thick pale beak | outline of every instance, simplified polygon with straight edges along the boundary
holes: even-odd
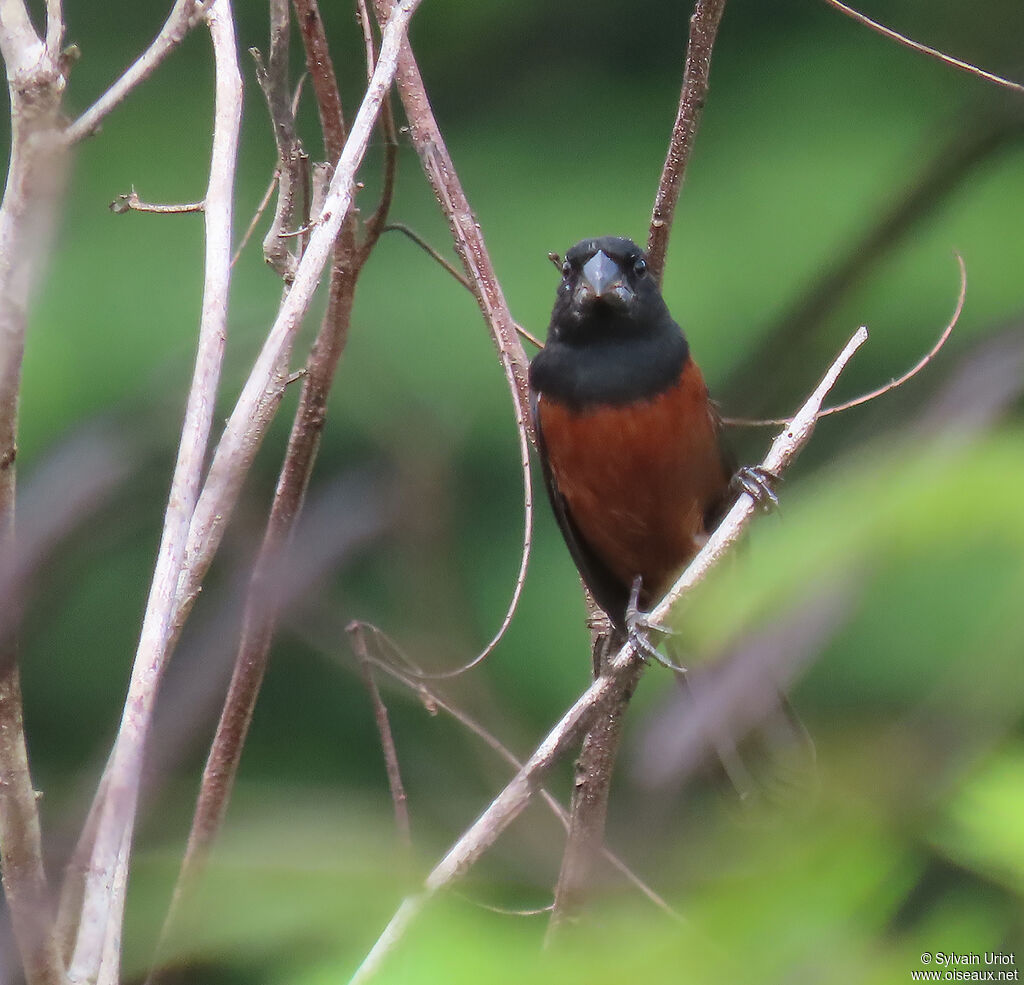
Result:
[[[632,299],[633,293],[626,281],[621,267],[603,251],[599,251],[584,264],[581,272],[582,276],[578,289],[579,300],[602,300],[618,306],[625,306]]]

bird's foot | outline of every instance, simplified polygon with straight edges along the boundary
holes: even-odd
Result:
[[[731,479],[731,487],[739,493],[747,493],[762,510],[769,511],[779,506],[779,501],[775,489],[776,484],[781,482],[781,478],[777,473],[759,466],[742,466]]]
[[[627,640],[637,655],[644,661],[652,660],[676,672],[685,672],[685,668],[681,667],[662,655],[657,649],[657,644],[651,640],[652,633],[662,638],[673,635],[673,630],[650,619],[649,614],[639,609],[639,595],[642,585],[642,578],[638,575],[634,580],[631,590],[625,618]]]

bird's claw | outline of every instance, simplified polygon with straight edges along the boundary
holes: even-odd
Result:
[[[627,640],[636,654],[644,661],[652,660],[679,673],[684,670],[658,652],[656,645],[651,639],[651,633],[663,637],[673,636],[673,630],[650,619],[649,614],[639,609],[639,595],[642,585],[642,578],[638,575],[634,580],[631,590],[625,618]]]
[[[731,485],[737,492],[747,493],[762,510],[768,511],[779,506],[779,501],[774,486],[781,481],[781,477],[776,473],[760,466],[742,466],[732,478]]]

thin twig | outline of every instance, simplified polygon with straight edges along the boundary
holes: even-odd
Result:
[[[936,49],[913,40],[875,21],[839,0],[823,0],[830,6],[880,34],[904,46],[935,58],[944,63],[987,80],[1005,88],[1024,93],[1024,85],[991,73]]]
[[[272,197],[279,180],[280,173],[276,168],[274,174],[251,220],[236,249],[231,262],[232,269],[250,240]]]
[[[205,201],[175,204],[155,204],[143,202],[138,196],[133,187],[129,193],[120,195],[108,206],[113,214],[123,214],[133,211],[146,213],[165,214],[181,214],[203,212],[205,208]]]
[[[72,981],[95,982],[102,966],[105,974],[99,985],[118,981],[117,962],[105,961],[111,935],[121,927],[128,858],[136,811],[145,745],[170,639],[174,633],[174,607],[178,582],[187,554],[187,535],[200,490],[200,482],[211,428],[227,329],[232,233],[232,203],[242,103],[242,82],[237,60],[233,19],[229,0],[215,0],[206,13],[215,56],[215,121],[205,213],[206,245],[204,288],[195,371],[190,389],[159,551],[122,720],[111,756],[103,797],[87,872],[68,871],[68,884],[85,878],[81,914],[69,975]]]
[[[962,312],[966,298],[967,281],[966,268],[963,258],[959,253],[954,253],[960,271],[960,288],[954,312],[932,348],[908,371],[884,385],[850,400],[821,410],[818,415],[819,419],[854,408],[869,402],[903,385],[924,369],[945,345],[958,322]],[[727,417],[721,417],[722,423],[727,426],[747,427],[776,426],[787,424],[789,419],[782,418],[765,420]]]
[[[380,119],[380,127],[384,138],[385,154],[382,183],[378,205],[367,221],[364,239],[360,249],[364,261],[376,244],[385,226],[393,200],[398,158],[398,136],[390,96],[385,100]],[[377,57],[370,14],[365,0],[357,0],[358,16],[363,34],[367,73],[371,73]]]
[[[205,4],[199,0],[177,0],[157,36],[147,49],[99,99],[63,132],[65,139],[70,145],[95,133],[104,119],[140,84],[148,78],[164,60],[181,42],[189,31],[200,22],[212,1],[206,0]]]
[[[647,246],[648,266],[658,283],[662,282],[668,244],[675,210],[707,96],[712,50],[726,0],[697,0],[691,19],[684,74],[678,110],[654,203]]]
[[[423,680],[421,668],[415,665],[394,641],[377,627],[367,623],[359,623],[365,630],[371,632],[405,665],[400,669],[387,660],[377,657],[370,657],[374,665],[417,695],[430,714],[435,714],[437,710],[443,711],[480,739],[514,770],[520,771],[524,764],[495,736],[476,720],[446,698],[441,696]],[[639,877],[619,856],[602,845],[602,853],[605,859],[629,882],[655,906],[675,921],[683,921],[681,915],[670,906],[665,899]],[[546,789],[541,788],[539,794],[566,831],[569,826],[569,813]],[[334,648],[328,648],[327,652],[334,656]]]
[[[481,654],[470,663],[474,666],[491,653],[502,637],[515,613],[527,567],[532,536],[533,508],[532,482],[526,442],[533,439],[533,425],[529,409],[527,374],[528,362],[487,249],[482,232],[471,209],[435,118],[410,44],[405,41],[400,52],[396,79],[408,122],[411,139],[418,153],[425,173],[451,229],[455,246],[495,344],[513,401],[516,423],[520,436],[524,489],[524,546],[519,573],[506,614],[498,631]],[[373,0],[379,23],[389,22],[395,8],[390,0]],[[462,673],[462,667],[451,673]]]
[[[418,233],[406,224],[397,222],[390,222],[381,227],[381,232],[395,231],[400,232],[417,245],[441,266],[466,289],[473,292],[473,286],[465,275],[459,271]],[[519,336],[528,341],[539,349],[544,348],[544,344],[530,332],[518,323],[514,323],[514,327]]]
[[[624,676],[631,675],[641,659],[628,644],[609,661],[606,672],[593,683],[542,741],[522,769],[467,830],[427,877],[421,890],[405,899],[350,981],[355,985],[372,980],[386,957],[434,894],[464,874],[524,809],[546,773],[578,741],[610,699]],[[716,565],[742,533],[758,507],[750,495],[744,492],[702,549],[663,600],[652,610],[651,619],[667,623],[672,606]],[[771,447],[761,467],[778,474],[785,470],[810,438],[822,401],[855,351],[867,338],[867,330],[861,327],[851,339],[807,401]]]
[[[351,639],[362,679],[370,697],[382,749],[394,810],[396,825],[401,843],[407,851],[411,849],[412,843],[407,797],[401,776],[396,747],[387,710],[373,676],[372,660],[369,653],[363,624],[354,621],[345,628]]]

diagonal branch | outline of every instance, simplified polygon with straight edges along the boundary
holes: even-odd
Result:
[[[575,745],[619,689],[623,680],[634,673],[641,659],[628,644],[608,662],[604,673],[597,678],[542,741],[521,770],[469,828],[430,873],[419,892],[406,898],[351,979],[350,985],[367,982],[380,970],[381,964],[434,894],[464,874],[526,807],[547,772]],[[706,575],[740,537],[758,507],[752,498],[744,492],[688,568],[651,614],[651,620],[664,623],[677,601]],[[785,470],[810,438],[820,406],[854,352],[867,338],[867,330],[861,327],[834,362],[824,378],[770,448],[762,467],[778,474]]]
[[[177,0],[159,33],[149,47],[99,99],[65,130],[64,137],[69,145],[95,133],[104,119],[139,85],[144,82],[181,42],[190,30],[198,24],[212,4],[212,0]]]
[[[726,0],[697,0],[690,22],[690,30],[679,106],[653,208],[647,247],[649,269],[660,285],[663,277],[667,250],[675,210],[707,96],[712,50]]]

